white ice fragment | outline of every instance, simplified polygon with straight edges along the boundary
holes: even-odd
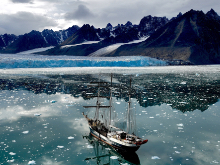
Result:
[[[89,145],[88,144],[87,148],[95,148],[93,146]]]
[[[216,164],[220,163],[219,162],[215,160],[213,161],[212,162],[212,163]]]
[[[175,124],[179,127],[183,127],[184,126],[181,122],[180,124]]]
[[[161,159],[157,156],[152,156],[151,159]]]
[[[57,148],[61,148],[60,149],[64,148],[64,146],[57,146]]]
[[[30,162],[29,160],[28,165],[36,164],[37,163],[33,160],[31,161]]]
[[[178,127],[178,129],[184,129],[182,127]]]
[[[176,151],[175,152],[175,153],[180,154],[182,152]]]
[[[120,104],[120,102],[116,102],[116,104]]]
[[[71,136],[69,137],[67,138],[69,139],[73,139],[75,138]]]
[[[110,159],[118,159],[118,157],[116,156],[111,156]]]
[[[155,118],[153,117],[148,117],[151,118]]]
[[[210,143],[210,141],[207,141],[207,143]]]
[[[16,142],[16,140],[12,140],[12,142]]]
[[[8,163],[13,163],[14,161],[14,159],[10,160],[7,160]]]
[[[51,103],[56,103],[58,101],[52,100]]]
[[[28,134],[30,132],[28,131],[23,131],[22,133],[24,134]]]
[[[11,152],[8,154],[12,155],[16,155],[16,153]]]
[[[112,150],[109,148],[104,148],[107,150]]]
[[[40,116],[42,114],[34,114],[34,116]]]
[[[181,104],[186,104],[186,102],[178,102]]]

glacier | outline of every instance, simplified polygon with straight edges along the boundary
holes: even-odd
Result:
[[[165,66],[169,64],[165,61],[160,60],[148,57],[140,56],[132,56],[110,57],[104,57],[74,56],[64,56],[66,55],[58,56],[37,55],[31,54],[0,54],[0,69],[15,68],[45,68],[66,67],[135,67],[156,66]]]

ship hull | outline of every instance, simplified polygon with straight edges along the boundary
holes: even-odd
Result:
[[[98,132],[94,130],[90,127],[88,128],[90,128],[90,132],[92,136],[93,136],[99,140],[107,144],[108,145],[109,145],[117,150],[119,150],[125,152],[134,152],[138,150],[140,146],[141,145],[132,145],[128,146],[118,143],[120,142],[114,141],[113,141],[109,138],[104,136]]]

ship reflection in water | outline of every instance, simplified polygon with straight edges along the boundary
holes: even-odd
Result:
[[[89,157],[84,159],[86,160],[84,161],[93,160],[95,161],[97,165],[110,165],[123,164],[136,165],[140,165],[140,161],[138,155],[134,152],[129,152],[117,151],[113,148],[99,140],[95,138],[90,134],[87,136],[83,136],[83,138],[86,138],[91,146],[92,148],[93,146],[95,156],[93,157]]]

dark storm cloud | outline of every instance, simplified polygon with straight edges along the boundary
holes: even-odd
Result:
[[[94,17],[94,15],[86,6],[81,4],[82,5],[79,5],[77,9],[75,11],[66,13],[65,18],[67,20],[83,20],[89,18]]]
[[[37,15],[29,12],[18,12],[18,13],[10,15],[6,14],[0,14],[0,34],[8,33],[10,34],[14,34],[18,35],[30,32],[32,30],[37,30],[41,31],[42,30],[46,27],[53,26],[57,26],[57,23],[53,20],[41,15]]]
[[[33,3],[33,0],[10,0],[14,3]]]

